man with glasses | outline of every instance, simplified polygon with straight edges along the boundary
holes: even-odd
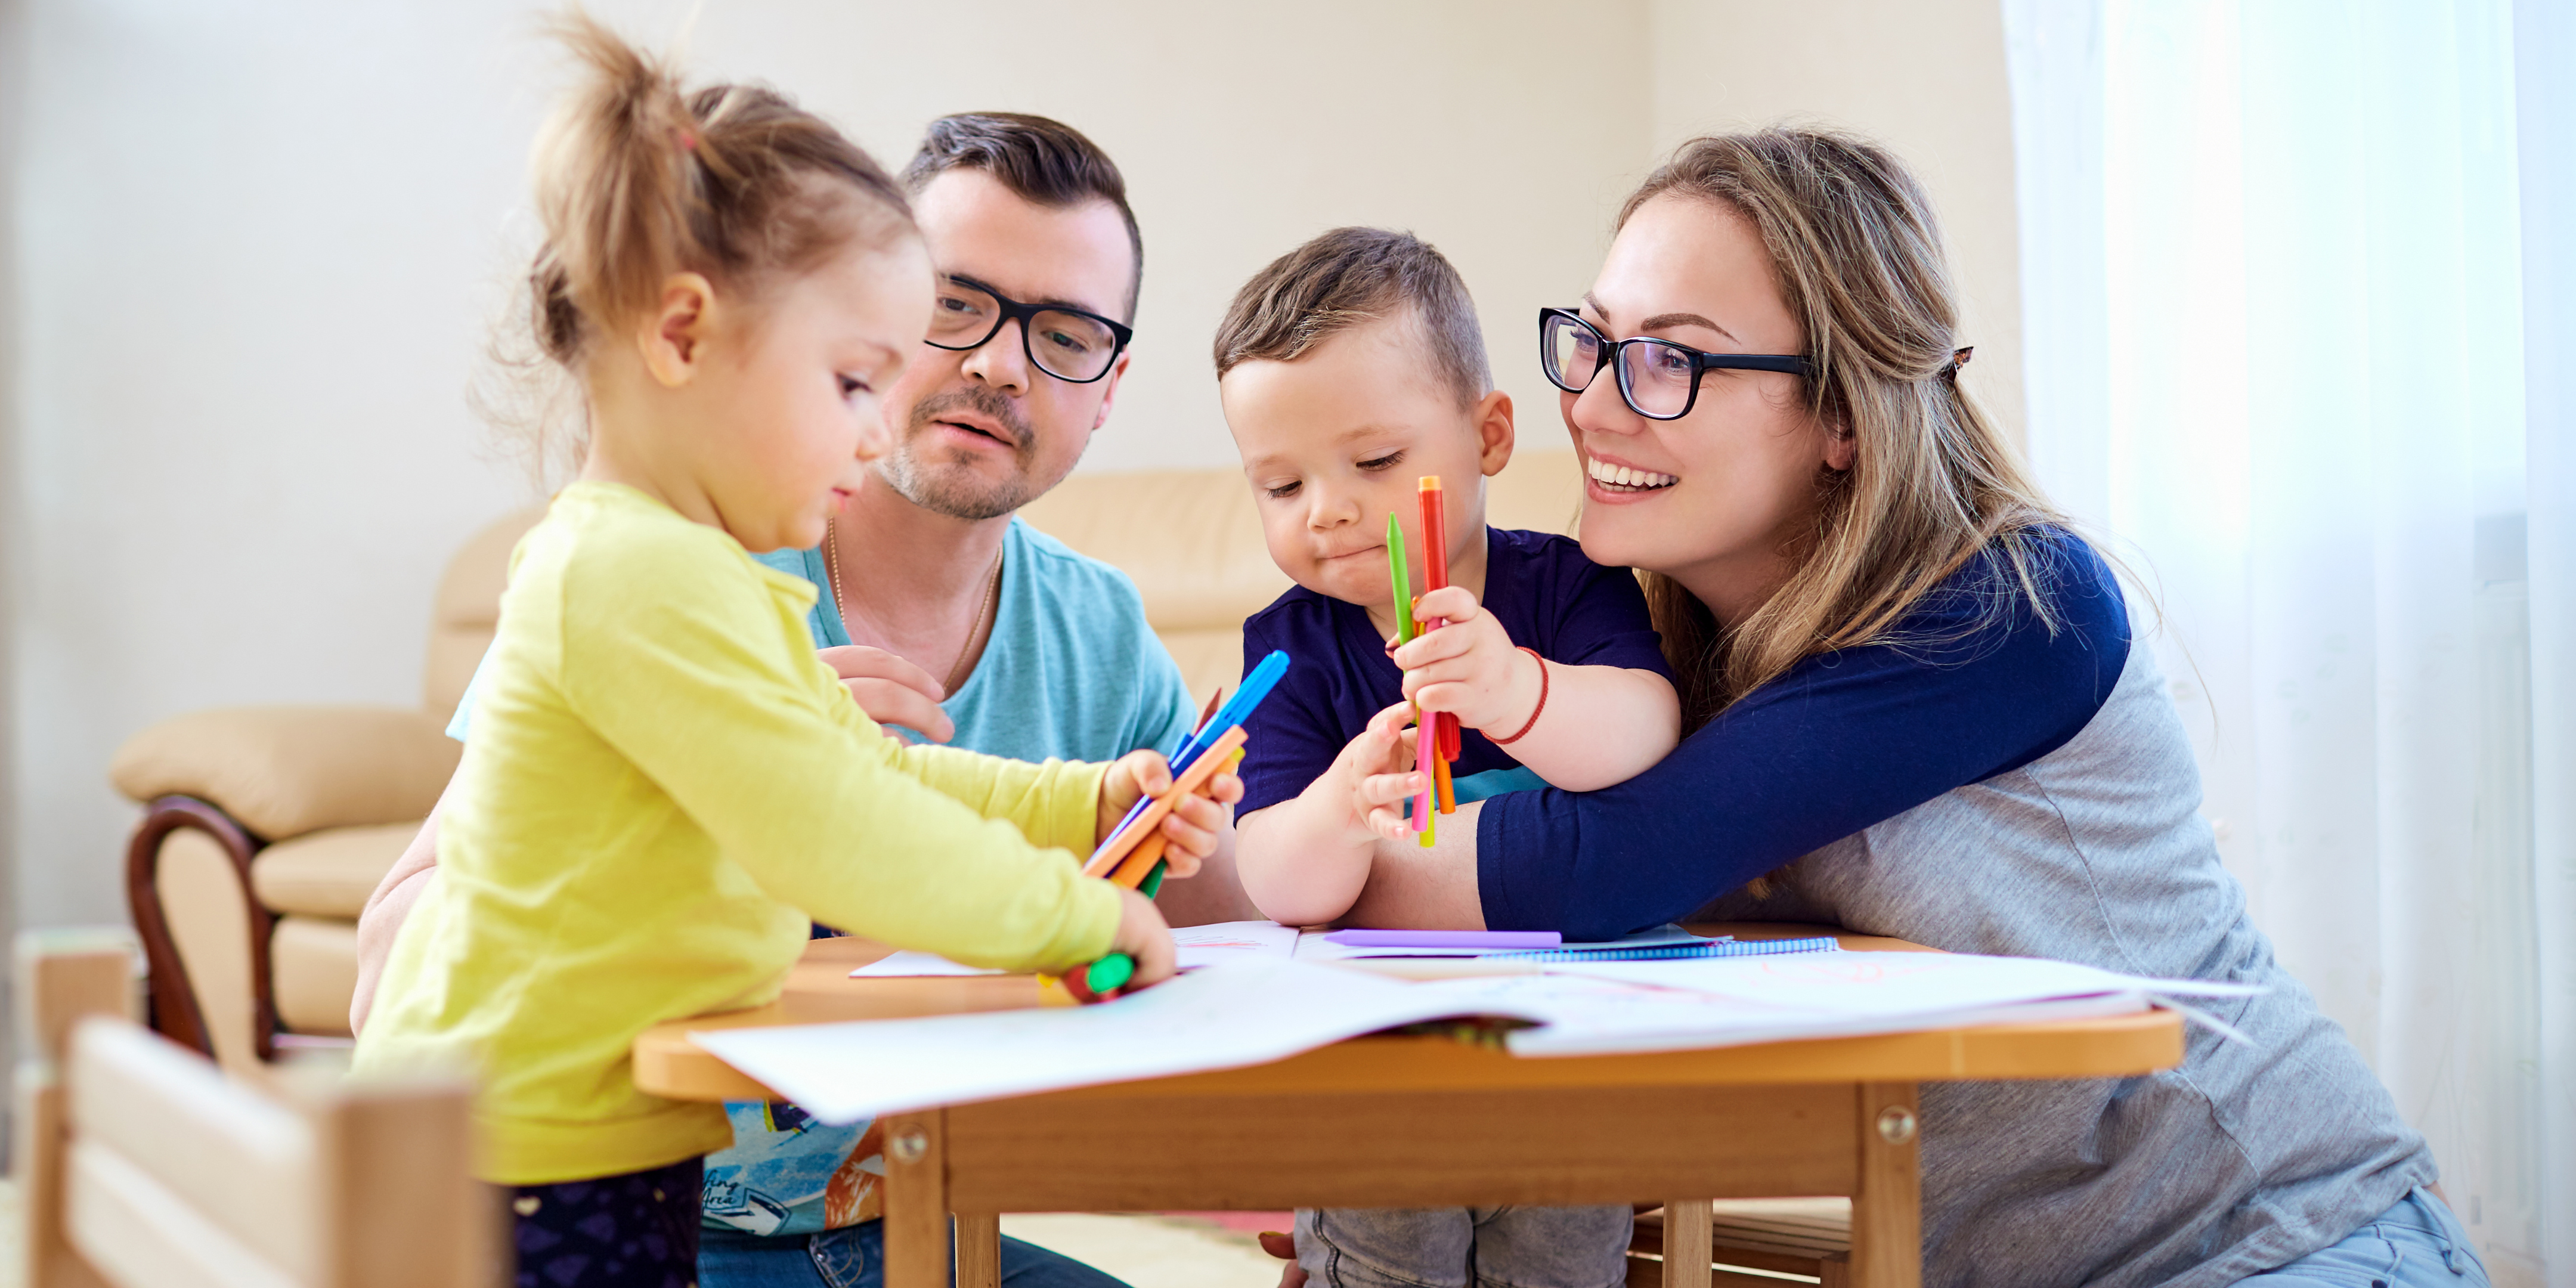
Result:
[[[928,340],[882,401],[899,443],[833,517],[821,547],[759,554],[760,561],[815,582],[821,592],[808,624],[816,644],[869,715],[907,735],[1017,759],[1109,760],[1141,747],[1175,752],[1196,716],[1177,667],[1149,627],[1132,581],[1019,522],[1014,512],[1064,479],[1109,413],[1125,370],[1141,272],[1141,241],[1117,166],[1081,133],[1045,117],[965,113],[934,121],[904,175],[939,281]],[[869,1123],[830,1128],[789,1105],[729,1104],[736,1146],[706,1159],[700,1279],[711,1288],[853,1288],[882,1284],[880,1133]],[[436,814],[372,897],[360,925],[360,978],[352,1021],[362,1023],[377,971],[435,862]],[[1255,916],[1231,875],[1231,836],[1197,879],[1167,884],[1161,900],[1175,925]],[[1010,1288],[1121,1288],[1116,1279],[1045,1250],[1005,1238],[1001,1271]],[[473,704],[470,690],[450,731],[462,739]]]

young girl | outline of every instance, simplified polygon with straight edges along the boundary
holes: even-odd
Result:
[[[870,158],[823,122],[766,89],[720,86],[683,97],[672,75],[586,18],[562,25],[585,77],[540,141],[535,168],[546,240],[532,274],[540,343],[585,389],[590,434],[582,473],[517,549],[468,749],[444,813],[439,881],[404,925],[356,1056],[360,1073],[460,1061],[481,1072],[482,1174],[511,1188],[520,1283],[682,1285],[695,1281],[701,1155],[731,1141],[721,1107],[668,1103],[635,1090],[628,1049],[650,1024],[769,1001],[807,940],[809,920],[981,965],[1059,970],[1125,950],[1148,983],[1172,971],[1169,931],[1145,898],[1082,876],[1064,849],[1087,850],[1141,793],[1169,785],[1162,758],[1144,751],[1111,765],[1031,765],[898,742],[881,734],[812,651],[804,625],[814,587],[755,565],[745,551],[815,545],[828,514],[888,443],[875,398],[923,339],[932,301],[929,263],[899,190]],[[1210,851],[1223,809],[1202,797],[1168,830],[1177,877]]]

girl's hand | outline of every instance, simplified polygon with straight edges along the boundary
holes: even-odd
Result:
[[[1169,843],[1167,879],[1183,879],[1196,875],[1202,862],[1214,854],[1230,806],[1242,798],[1244,788],[1238,776],[1221,770],[1209,780],[1207,794],[1194,794],[1180,801],[1159,827]],[[1111,764],[1101,786],[1095,845],[1108,839],[1122,818],[1139,798],[1167,793],[1173,782],[1169,767],[1161,753],[1148,749],[1130,753]]]
[[[1473,595],[1460,587],[1445,587],[1422,596],[1414,607],[1417,619],[1444,619],[1444,625],[1393,651],[1393,660],[1405,671],[1403,692],[1425,710],[1451,713],[1466,727],[1507,733],[1522,726],[1537,706],[1540,683],[1539,663],[1516,646],[1492,614],[1481,609]]]
[[[1387,749],[1364,764],[1352,790],[1353,810],[1368,836],[1401,841],[1413,837],[1405,807],[1407,799],[1427,789],[1424,775],[1412,771],[1413,740],[1402,733],[1413,724],[1410,703],[1399,703],[1380,712],[1345,751],[1346,756],[1364,744]]]
[[[822,649],[817,656],[834,670],[862,711],[880,725],[900,725],[921,732],[932,741],[944,744],[954,737],[954,724],[938,704],[945,698],[944,688],[924,670],[896,654],[868,646],[847,645]]]
[[[1146,987],[1170,978],[1176,971],[1176,952],[1169,927],[1154,903],[1135,890],[1117,888],[1121,901],[1120,923],[1113,940],[1112,951],[1127,953],[1135,963],[1134,973],[1125,990]]]

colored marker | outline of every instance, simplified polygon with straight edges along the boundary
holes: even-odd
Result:
[[[1418,500],[1426,545],[1426,594],[1449,586],[1446,545],[1445,490],[1439,476],[1422,476],[1418,482]],[[1438,753],[1443,760],[1456,759],[1462,752],[1461,728],[1454,714],[1443,712],[1437,716]],[[1442,624],[1435,620],[1421,624],[1426,633]],[[1444,805],[1441,812],[1454,812],[1454,806]]]
[[[1457,948],[1496,950],[1538,950],[1559,948],[1563,941],[1559,931],[1470,931],[1379,929],[1347,929],[1327,933],[1322,937],[1328,941],[1348,947],[1391,948]]]
[[[1172,786],[1161,795],[1147,798],[1142,813],[1131,811],[1130,817],[1098,848],[1083,869],[1086,876],[1108,876],[1115,871],[1185,796],[1199,792],[1224,766],[1224,760],[1201,758],[1175,775]],[[1229,752],[1241,745],[1246,736],[1240,726],[1231,726],[1210,746]]]
[[[1387,524],[1387,540],[1391,569],[1391,588],[1398,627],[1397,636],[1399,645],[1410,642],[1418,633],[1412,610],[1409,569],[1405,544],[1396,515],[1390,512]]]
[[[1197,734],[1188,740],[1170,762],[1170,769],[1177,779],[1206,749],[1211,735],[1242,723],[1269,694],[1290,665],[1290,657],[1282,650],[1274,650],[1247,676],[1233,698],[1219,707],[1212,718],[1204,719]],[[1123,817],[1112,833],[1113,839],[1131,825],[1152,803],[1150,799],[1140,799]],[[1100,875],[1091,871],[1092,864],[1086,863],[1086,874]]]

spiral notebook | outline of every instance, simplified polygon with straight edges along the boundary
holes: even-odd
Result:
[[[1504,951],[1484,954],[1481,960],[1515,960],[1537,962],[1594,962],[1741,957],[1801,953],[1839,951],[1837,939],[1827,936],[1774,940],[1738,940],[1731,938],[1690,943],[1627,947],[1601,947]]]

